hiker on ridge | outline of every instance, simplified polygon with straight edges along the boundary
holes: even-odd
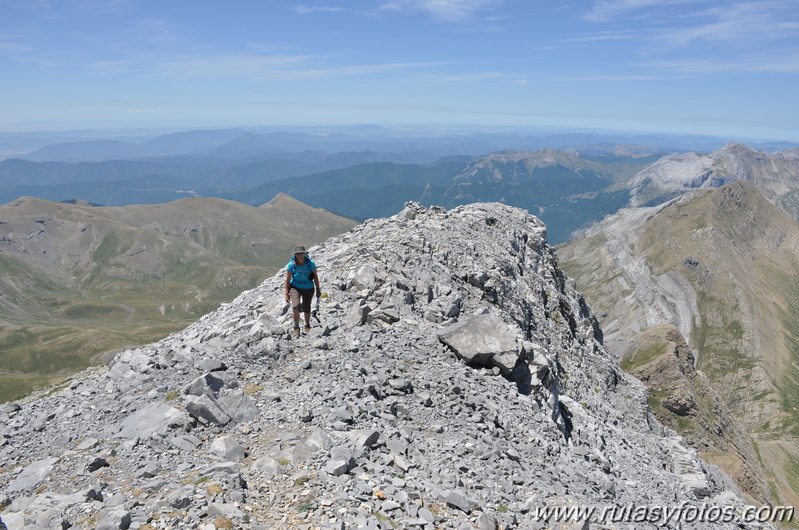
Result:
[[[286,301],[291,303],[293,314],[293,324],[292,335],[297,338],[300,334],[299,321],[300,310],[304,313],[305,324],[304,331],[307,335],[310,330],[311,305],[314,292],[317,298],[321,298],[321,293],[316,264],[307,256],[307,252],[304,246],[297,246],[293,256],[286,267],[285,296]]]

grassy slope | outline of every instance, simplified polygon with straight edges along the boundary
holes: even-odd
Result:
[[[796,503],[799,499],[799,476],[789,471],[793,462],[799,462],[799,381],[795,368],[799,360],[799,342],[794,333],[799,327],[799,227],[745,182],[735,182],[691,200],[670,205],[641,226],[634,252],[644,260],[654,276],[674,272],[686,279],[697,295],[699,321],[694,325],[691,347],[698,352],[698,366],[752,437],[770,482],[773,496],[779,503]],[[618,271],[608,267],[609,261],[599,258],[605,252],[599,235],[592,240],[578,242],[564,254],[570,256],[563,266],[576,280],[596,311],[609,313],[602,320],[623,321],[630,317],[613,312],[621,307],[608,290],[618,279]],[[632,294],[628,288],[621,296]]]
[[[698,368],[719,383],[727,402],[736,405],[732,409],[747,412],[749,406],[763,401],[784,400],[775,417],[770,417],[771,427],[764,426],[767,420],[757,417],[747,418],[751,430],[774,429],[795,434],[799,419],[799,404],[793,396],[793,380],[785,378],[798,353],[790,344],[791,324],[797,311],[797,282],[799,278],[799,227],[745,183],[735,183],[690,202],[665,209],[646,226],[638,251],[645,256],[655,276],[674,269],[687,278],[697,293],[701,323],[695,327],[693,347],[699,351]],[[753,372],[763,371],[765,382],[752,381]],[[692,257],[699,265],[687,265],[684,260]]]
[[[96,208],[27,200],[0,209],[0,234],[7,239],[0,248],[0,401],[11,399],[99,361],[100,355],[127,346],[151,342],[181,328],[274,273],[285,264],[295,244],[310,246],[351,228],[355,222],[308,207],[286,196],[257,208],[218,200],[189,200],[149,207]]]

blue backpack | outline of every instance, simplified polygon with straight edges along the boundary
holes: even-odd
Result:
[[[290,284],[293,286],[300,289],[308,289],[314,287],[313,279],[316,266],[312,259],[306,254],[305,259],[305,263],[301,265],[296,264],[295,258],[293,255],[286,269],[293,275]]]

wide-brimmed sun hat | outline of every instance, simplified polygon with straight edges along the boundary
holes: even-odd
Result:
[[[303,246],[296,246],[294,250],[294,254],[307,254],[306,248]]]

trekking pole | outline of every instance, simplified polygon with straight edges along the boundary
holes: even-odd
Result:
[[[320,298],[318,297],[317,296],[315,306],[311,313],[312,317],[316,319],[316,321],[320,323],[321,325],[321,322],[318,315],[319,315],[320,309]]]

